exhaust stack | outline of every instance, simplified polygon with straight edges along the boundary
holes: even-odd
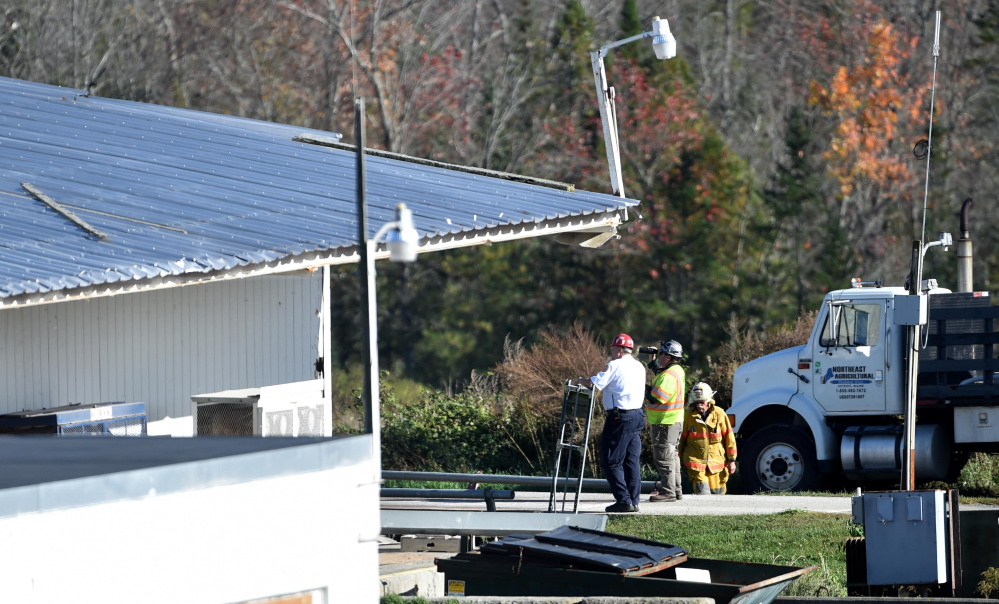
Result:
[[[958,260],[957,283],[957,292],[973,292],[972,242],[970,238],[968,214],[972,203],[972,198],[967,198],[963,203],[960,212],[960,237],[956,243],[956,251]]]

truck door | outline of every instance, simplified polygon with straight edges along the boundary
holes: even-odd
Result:
[[[835,414],[862,411],[884,411],[886,407],[885,376],[886,370],[885,313],[885,302],[881,300],[828,300],[824,324],[812,356],[814,368],[812,384],[814,400],[829,414]]]

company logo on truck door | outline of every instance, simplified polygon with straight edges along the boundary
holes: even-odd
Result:
[[[870,384],[875,377],[873,373],[869,373],[866,366],[835,366],[828,369],[822,379],[822,383],[843,384]]]
[[[867,390],[866,386],[879,379],[874,373],[868,372],[867,366],[834,366],[827,369],[821,380],[822,384],[833,384],[837,399],[862,399],[866,397]]]

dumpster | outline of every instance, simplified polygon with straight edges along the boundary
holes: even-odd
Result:
[[[713,598],[716,603],[763,604],[771,602],[795,579],[817,568],[813,566],[807,568],[695,558],[678,546],[572,526],[564,526],[550,532],[534,535],[512,535],[485,545],[478,551],[435,560],[438,571],[443,573],[448,596],[541,596],[696,597]]]

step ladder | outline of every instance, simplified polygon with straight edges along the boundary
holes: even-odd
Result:
[[[574,486],[575,492],[571,513],[577,512],[586,464],[587,453],[594,400],[594,389],[570,384],[571,380],[567,380],[564,388],[558,437],[556,445],[554,470],[550,494],[548,512],[566,512],[570,486]],[[561,509],[557,509],[561,498]],[[560,486],[560,475],[563,479]]]

